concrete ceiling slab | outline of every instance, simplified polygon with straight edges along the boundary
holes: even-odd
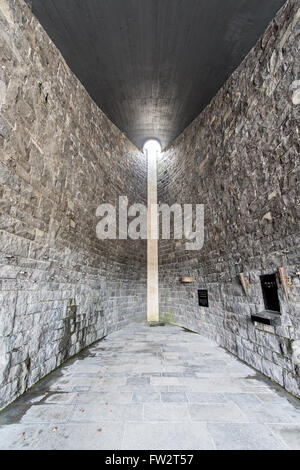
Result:
[[[67,63],[99,106],[116,125],[141,149],[147,138],[158,138],[164,148],[200,113],[247,54],[285,1],[281,0],[93,0],[26,0],[39,20],[63,55]]]

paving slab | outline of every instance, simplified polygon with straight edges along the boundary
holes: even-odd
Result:
[[[66,450],[104,450],[108,449],[113,450],[118,450],[121,448],[124,431],[124,423],[99,422],[101,423],[76,424],[72,423],[63,425],[58,425],[53,433],[53,428],[43,433],[37,445],[37,449],[42,450],[59,450],[63,447]]]
[[[248,422],[248,419],[245,414],[241,411],[239,407],[233,403],[203,403],[201,404],[192,404],[188,405],[189,412],[191,417],[192,421],[213,422],[227,422],[232,423],[237,422],[241,423]]]
[[[143,392],[134,392],[133,394],[132,401],[134,402],[141,403],[156,402],[160,402],[161,400],[161,393],[157,392],[151,392],[149,393],[145,392],[141,391]]]
[[[240,404],[240,408],[245,414],[251,422],[260,423],[291,423],[300,424],[300,410],[294,407],[288,403],[280,404],[275,403],[261,404],[255,404],[251,403],[247,404]]]
[[[183,422],[190,421],[188,413],[188,409],[185,404],[165,403],[146,403],[144,406],[144,421],[153,422]]]
[[[257,424],[218,423],[208,423],[208,429],[212,437],[217,450],[287,450],[287,446],[284,445],[281,440],[274,435],[266,426]]]
[[[72,412],[74,408],[74,405],[65,405],[49,404],[44,405],[33,405],[26,411],[21,420],[22,423],[45,423],[50,422],[61,423],[66,422],[70,419]]]
[[[140,404],[133,404],[105,403],[99,403],[95,401],[91,404],[85,405],[77,405],[73,412],[71,420],[75,422],[94,422],[109,421],[113,422],[118,421],[122,422],[127,421],[137,421],[142,420],[143,412],[143,406]]]
[[[91,404],[95,403],[100,404],[109,403],[126,404],[131,403],[132,399],[132,392],[124,392],[122,393],[114,391],[104,391],[106,392],[100,391],[102,392],[80,392],[76,394],[75,399],[75,403],[84,404]]]
[[[161,395],[161,401],[163,402],[167,402],[180,403],[189,401],[187,399],[186,393],[182,392],[162,392]]]
[[[300,425],[293,425],[277,424],[273,424],[268,426],[271,431],[282,440],[285,445],[290,449],[295,450],[300,450]]]
[[[186,395],[189,403],[226,403],[226,398],[224,394],[218,393],[195,392],[187,392]]]
[[[47,426],[42,424],[36,425],[13,424],[0,427],[0,450],[34,450],[38,448],[38,444],[41,438],[41,435],[46,432],[47,428],[49,430]]]
[[[126,423],[122,449],[126,450],[130,449],[143,450],[200,450],[214,450],[214,445],[211,436],[208,431],[206,423],[188,423],[179,422],[177,423]]]

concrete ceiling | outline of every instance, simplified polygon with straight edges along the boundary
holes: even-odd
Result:
[[[170,143],[205,107],[256,42],[278,10],[284,4],[285,0],[26,0],[41,23],[62,53],[70,67],[86,88],[93,99],[108,116],[138,147],[142,147],[147,138],[158,138],[163,147]]]

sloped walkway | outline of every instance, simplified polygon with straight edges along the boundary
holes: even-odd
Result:
[[[12,405],[0,413],[0,449],[165,449],[172,450],[215,449],[300,449],[300,402],[289,395],[208,339],[174,326],[151,327],[145,324],[138,324],[112,334],[67,363],[38,384]]]

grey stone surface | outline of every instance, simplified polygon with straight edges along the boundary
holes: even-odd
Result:
[[[204,404],[193,404],[189,405],[189,411],[192,421],[213,422],[232,422],[230,423],[238,422],[240,423],[245,422],[249,422],[247,418],[240,408],[233,403],[206,403]]]
[[[46,450],[54,450],[62,448],[62,442],[64,450],[107,450],[105,449],[117,450],[121,448],[124,431],[124,423],[106,423],[99,425],[95,423],[83,424],[84,423],[77,424],[71,423],[58,426],[41,425],[38,427],[31,427],[27,426],[24,433],[24,426],[20,425],[11,425],[5,429],[5,444],[1,445],[1,449],[14,450],[39,449]],[[2,431],[0,427],[0,441],[1,443]]]
[[[187,392],[186,395],[189,403],[226,403],[226,399],[224,395],[225,394],[218,393],[198,392]]]
[[[146,159],[109,120],[95,104],[67,66],[63,58],[29,9],[22,0],[2,0],[0,11],[0,108],[0,321],[0,409],[70,357],[107,334],[137,319],[146,319],[146,243],[140,240],[101,241],[96,238],[96,209],[102,202],[116,204],[120,195],[127,195],[130,203],[144,202],[146,198]]]
[[[144,420],[151,422],[175,422],[179,423],[189,421],[188,409],[186,404],[170,403],[145,403],[144,408]]]
[[[97,403],[99,404],[108,403],[127,404],[133,401],[139,401],[132,398],[133,393],[127,392],[122,393],[111,390],[108,391],[95,393],[91,392],[80,392],[76,394],[75,402],[81,404],[81,405]]]
[[[214,441],[217,450],[287,450],[287,447],[279,439],[275,437],[269,429],[264,426],[257,424],[248,424],[210,423],[208,425],[208,429]]]
[[[161,400],[164,402],[172,402],[176,403],[187,402],[187,397],[185,393],[177,392],[162,392],[161,395]]]
[[[141,323],[131,325],[111,334],[80,353],[34,386],[30,390],[0,413],[0,449],[177,449],[262,449],[300,448],[297,436],[300,424],[300,402],[282,389],[238,360],[214,342],[202,336],[189,333],[178,327],[170,325],[154,328]],[[211,360],[207,365],[209,377],[184,376],[182,371],[207,362],[207,354]],[[171,359],[165,350],[175,345],[194,351],[189,358],[180,359],[181,352],[173,352]],[[158,379],[180,379],[181,385],[160,386],[152,384]],[[151,357],[160,359],[154,373],[147,372],[148,362]],[[224,365],[223,377],[215,367],[218,361]],[[234,368],[238,371],[235,377],[228,377],[227,370]],[[175,377],[161,376],[167,370],[171,370]],[[137,385],[139,390],[132,391]]]
[[[68,421],[74,409],[74,405],[63,405],[50,404],[46,405],[40,405],[32,406],[24,415],[21,420],[22,423],[43,423],[47,422],[49,423],[53,422],[57,423],[66,422]]]
[[[273,424],[269,426],[269,427],[275,435],[279,436],[282,440],[284,444],[293,450],[299,450],[300,448],[300,425],[287,425],[277,424]]]
[[[181,422],[177,423],[129,423],[125,425],[125,431],[123,445],[123,449],[150,450],[190,450],[194,449],[201,450],[213,450],[214,446],[210,434],[208,433],[206,423],[198,423]]]
[[[160,320],[170,321],[214,339],[221,345],[252,366],[284,387],[296,396],[300,396],[299,358],[300,306],[300,265],[299,206],[300,196],[299,173],[299,155],[300,109],[294,94],[299,88],[300,69],[299,61],[300,6],[298,0],[289,0],[271,23],[264,35],[206,108],[191,124],[162,154],[158,163],[158,200],[162,203],[205,204],[204,245],[201,251],[185,251],[185,240],[159,240],[159,278]],[[259,275],[277,273],[279,267],[285,267],[292,285],[284,289],[277,274],[278,293],[281,311],[280,326],[273,327],[251,322],[251,316],[265,310]],[[198,304],[197,289],[208,289],[209,307],[201,309]],[[239,278],[241,272],[249,283],[249,288],[246,295]],[[183,277],[193,277],[197,282],[184,285],[179,281]],[[206,364],[203,365],[201,374],[205,374]]]
[[[18,424],[12,424],[4,427],[0,425],[0,446],[1,450],[34,450],[37,446],[42,434],[50,438],[49,427],[46,425],[41,424],[41,425],[26,426]]]
[[[143,392],[134,392],[133,394],[132,401],[134,402],[143,403],[160,402],[161,400],[161,394],[158,392],[145,392],[141,391]]]
[[[299,410],[295,410],[294,407],[288,404],[278,403],[259,404],[255,404],[251,403],[247,404],[246,403],[242,404],[240,402],[239,407],[251,422],[266,423],[291,423],[300,424],[300,415]]]
[[[143,414],[143,406],[140,404],[130,403],[124,404],[105,402],[107,403],[99,403],[95,399],[91,404],[83,405],[77,405],[75,409],[71,418],[71,421],[78,422],[89,422],[112,421],[112,422],[119,421],[141,421]]]

